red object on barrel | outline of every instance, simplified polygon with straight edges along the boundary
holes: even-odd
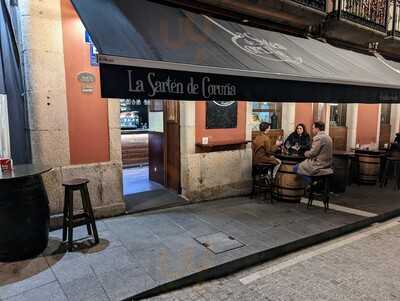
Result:
[[[1,171],[5,172],[13,170],[12,169],[12,160],[8,158],[0,158],[0,161]]]

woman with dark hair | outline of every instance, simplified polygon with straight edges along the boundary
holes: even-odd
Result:
[[[296,130],[289,135],[284,144],[285,148],[291,153],[295,152],[296,153],[303,153],[308,150],[309,150],[311,146],[311,142],[310,135],[307,133],[306,128],[304,124],[301,123],[296,126]]]

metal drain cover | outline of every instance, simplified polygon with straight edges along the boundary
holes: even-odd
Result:
[[[222,253],[227,251],[243,247],[245,245],[234,238],[230,236],[229,236],[222,232],[212,234],[208,235],[206,235],[195,238],[195,240],[211,251],[216,254]]]

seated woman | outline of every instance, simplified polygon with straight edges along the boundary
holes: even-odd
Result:
[[[310,135],[307,133],[306,128],[304,124],[301,123],[296,126],[296,130],[289,135],[284,144],[285,148],[290,152],[288,153],[303,153],[311,148],[311,142]]]
[[[261,122],[259,126],[260,133],[254,140],[252,145],[253,151],[253,164],[257,164],[262,163],[267,164],[271,164],[275,165],[273,176],[275,177],[277,171],[278,171],[281,161],[272,155],[278,151],[282,143],[280,142],[273,143],[271,139],[268,135],[271,125],[266,122]]]

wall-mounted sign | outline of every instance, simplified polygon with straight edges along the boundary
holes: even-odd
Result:
[[[238,105],[237,101],[208,101],[206,111],[206,128],[209,129],[234,128],[238,127],[237,126],[237,115]]]
[[[87,72],[82,72],[78,74],[77,79],[81,84],[81,92],[85,94],[92,94],[94,91],[94,84],[96,80],[95,75],[92,74]]]

